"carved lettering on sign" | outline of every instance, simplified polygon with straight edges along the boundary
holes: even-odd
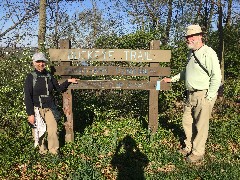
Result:
[[[140,89],[145,90],[156,89],[156,84],[157,83],[144,80],[141,81],[137,80],[80,80],[78,84],[72,84],[68,87],[71,89]],[[161,83],[161,90],[166,90],[170,88],[169,84],[165,83]]]
[[[113,50],[104,51],[94,50],[86,50],[72,51],[70,48],[68,51],[68,60],[89,60],[96,59],[96,60],[101,56],[102,56],[104,60],[113,60],[113,56],[114,52]]]
[[[151,71],[149,70],[151,70],[152,73],[157,71],[153,70],[149,69],[145,68],[140,68],[132,67],[134,68],[130,67],[129,68],[123,67],[125,68],[121,67],[116,67],[116,72],[117,74],[126,75],[130,75],[145,74],[149,74],[147,73]]]
[[[58,75],[112,75],[131,76],[165,76],[170,75],[170,68],[168,67],[129,67],[109,66],[55,66],[53,69],[55,74]]]
[[[124,51],[125,55],[125,59],[128,60],[132,61],[137,60],[147,60],[151,61],[152,59],[152,57],[151,59],[149,53],[145,51],[146,52],[138,51],[130,50],[126,50]]]
[[[49,53],[50,55],[51,61],[76,61],[74,62],[81,61],[121,61],[140,62],[170,62],[171,55],[171,51],[169,50],[142,50],[122,49],[49,49]]]
[[[91,60],[96,59],[96,60],[100,57],[102,57],[103,60],[113,60],[115,59],[114,56],[115,51],[113,50],[104,51],[94,50],[86,50],[72,51],[70,48],[68,51],[68,60]],[[145,61],[143,60],[151,61],[153,60],[151,56],[148,51],[144,51],[138,50],[137,51],[133,50],[126,50],[122,52],[124,52],[124,57],[123,55],[122,59],[133,61],[140,61],[138,60]]]

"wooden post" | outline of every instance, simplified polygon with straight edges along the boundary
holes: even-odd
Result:
[[[63,93],[63,111],[66,116],[67,120],[64,125],[65,125],[66,134],[65,135],[65,142],[70,142],[74,141],[73,121],[72,103],[72,94],[71,89],[68,89],[67,91]],[[61,40],[59,41],[60,49],[71,49],[71,44],[70,40]],[[66,65],[70,66],[71,64],[71,62],[68,62],[64,61],[66,62],[61,62],[61,65]],[[62,79],[65,80],[71,78],[71,76],[66,76]]]
[[[149,113],[148,118],[149,122],[148,124],[148,128],[151,132],[152,133],[156,133],[158,128],[158,95],[159,91],[157,90],[150,90],[149,93]],[[160,49],[160,41],[158,40],[152,40],[150,44],[150,50],[156,50]],[[149,81],[153,81],[155,82],[160,78],[158,77],[149,77]],[[159,65],[159,63],[150,63],[150,67],[158,67]]]

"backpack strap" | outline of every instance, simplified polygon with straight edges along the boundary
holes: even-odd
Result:
[[[51,82],[51,76],[49,72],[48,71],[46,76],[38,76],[36,72],[34,71],[32,72],[31,73],[33,77],[33,89],[35,87],[37,80],[38,77],[44,77],[46,86],[47,94],[45,95],[40,95],[39,97],[40,107],[42,107],[42,103],[41,98],[44,97],[48,97],[49,95],[48,80],[48,78]]]
[[[31,73],[33,77],[33,87],[34,89],[37,79],[37,73],[34,71],[32,72]]]
[[[49,96],[49,92],[48,83],[48,78],[51,82],[51,76],[48,72],[47,74],[48,75],[44,77],[45,79],[46,86],[47,92],[47,96]]]
[[[36,72],[34,71],[32,72],[31,73],[33,77],[33,89],[35,87],[37,80],[38,77],[45,77],[46,87],[48,89],[47,83],[47,79],[51,80],[51,76],[49,72],[48,71],[46,76],[38,76]]]
[[[209,73],[205,67],[201,64],[199,60],[196,56],[193,50],[192,52],[195,59],[199,65],[207,74],[209,77]]]

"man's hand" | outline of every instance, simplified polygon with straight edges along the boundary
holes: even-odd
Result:
[[[170,83],[171,82],[171,78],[167,78],[165,77],[161,80],[164,81],[166,83]]]
[[[35,121],[34,123],[34,115],[30,115],[29,117],[28,115],[28,122],[33,125],[34,125]]]

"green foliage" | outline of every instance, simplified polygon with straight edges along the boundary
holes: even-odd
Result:
[[[0,86],[0,116],[2,121],[0,127],[0,128],[8,131],[15,130],[17,126],[18,126],[23,122],[21,122],[25,116],[25,113],[23,101],[23,83],[25,79],[26,75],[31,69],[30,62],[31,62],[30,53],[27,49],[21,54],[17,52],[10,56],[5,58],[6,59],[1,59],[0,64],[0,75],[1,79]]]
[[[238,26],[234,26],[232,27],[226,28],[224,32],[225,36],[224,35],[225,44],[224,42],[225,61],[224,65],[226,70],[226,78],[235,78],[239,77],[239,73],[237,71],[239,70],[240,64],[240,45],[239,41],[240,37],[240,23]]]
[[[239,73],[238,73],[240,65],[240,46],[239,42],[240,36],[240,23],[236,24],[229,27],[225,27],[224,32],[224,52],[223,56],[224,60],[224,68],[225,78],[239,78]],[[220,53],[218,52],[219,36],[219,32],[217,31],[210,34],[210,37],[207,43],[208,44],[217,52]]]
[[[196,165],[191,165],[186,163],[181,155],[176,152],[179,145],[179,140],[174,131],[177,127],[160,126],[157,134],[150,136],[147,129],[142,128],[142,124],[138,119],[132,118],[116,118],[114,119],[95,119],[91,126],[87,126],[83,134],[76,133],[74,143],[68,143],[60,149],[62,153],[61,157],[53,156],[49,154],[43,157],[39,155],[37,151],[32,148],[32,144],[30,138],[30,133],[26,132],[25,136],[8,137],[2,134],[0,141],[2,146],[1,151],[5,155],[0,157],[0,161],[5,164],[0,171],[0,177],[16,178],[21,179],[29,177],[36,179],[111,179],[120,178],[121,174],[137,172],[135,177],[142,175],[147,179],[208,179],[236,179],[239,175],[238,167],[239,165],[239,155],[238,122],[238,118],[225,121],[220,121],[214,118],[210,123],[210,136],[207,145],[207,151],[204,162]],[[176,114],[171,117],[175,119],[176,126],[180,126],[180,120]],[[141,167],[132,166],[136,160]],[[132,147],[134,151],[130,151],[126,145]],[[127,167],[125,161],[130,163]],[[128,158],[132,159],[129,162]],[[123,170],[125,172],[118,172]]]
[[[143,32],[145,31],[136,31],[138,32],[118,37],[117,35],[103,36],[97,39],[95,43],[96,48],[111,49],[149,49],[149,44],[151,40],[161,39],[160,38],[160,36],[161,32],[157,31]]]

